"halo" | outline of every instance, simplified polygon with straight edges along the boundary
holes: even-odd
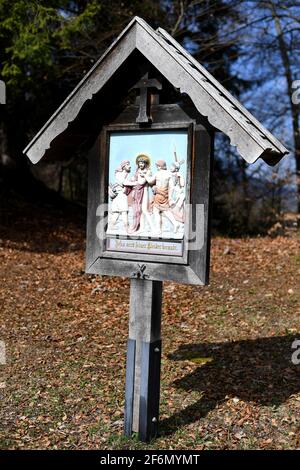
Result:
[[[151,160],[150,158],[147,154],[141,153],[137,155],[136,160],[136,165],[138,165],[138,163],[139,159],[143,159],[146,163],[149,168],[151,164]]]

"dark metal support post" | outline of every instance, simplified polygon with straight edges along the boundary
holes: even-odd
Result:
[[[130,305],[129,336],[127,352],[125,404],[125,436],[131,436],[132,432],[137,432],[141,441],[148,441],[157,434],[159,415],[161,348],[161,315],[162,293],[162,282],[142,279],[131,279],[130,294]]]

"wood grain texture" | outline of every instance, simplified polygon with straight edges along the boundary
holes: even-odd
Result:
[[[69,123],[75,119],[86,101],[92,99],[95,94],[104,87],[107,82],[134,50],[136,45],[136,25],[133,20],[97,62],[42,128],[24,150],[24,152],[33,163],[37,163],[43,156],[50,147],[52,141],[68,127]]]
[[[141,440],[147,440],[152,432],[156,431],[156,427],[151,425],[154,412],[158,422],[159,393],[160,383],[161,320],[162,290],[162,283],[155,281],[132,279],[130,287],[130,307],[129,330],[129,348],[127,354],[126,379],[126,394],[127,399],[125,409],[125,433],[127,434],[130,429],[134,432],[141,432]],[[131,352],[134,344],[134,354]],[[154,351],[159,345],[159,351]]]
[[[158,432],[159,416],[160,383],[161,359],[161,350],[162,344],[160,340],[151,343],[145,342],[141,342],[141,368],[142,372],[141,376],[140,385],[139,414],[139,423],[138,427],[139,439],[142,441],[147,442],[152,438],[156,437]]]
[[[191,199],[193,208],[199,207],[204,212],[201,215],[202,222],[199,228],[202,233],[199,237],[199,249],[189,251],[189,264],[192,269],[203,282],[205,284],[209,284],[210,249],[211,231],[211,183],[212,175],[213,153],[214,138],[213,133],[209,132],[201,126],[196,126],[195,133],[194,161],[193,176],[193,185],[191,193]],[[195,213],[196,223],[200,215]],[[192,230],[195,230],[193,220],[191,220],[192,224]]]
[[[102,233],[99,240],[96,234],[99,228],[99,218],[96,208],[107,202],[108,150],[108,135],[110,131],[134,130],[138,131],[142,129],[134,122],[138,112],[138,106],[130,106],[120,113],[110,125],[104,127],[91,150],[89,155],[90,169],[89,173],[88,214],[86,272],[95,274],[118,275],[132,278],[134,273],[138,271],[138,264],[142,262],[146,267],[145,273],[148,279],[160,281],[167,280],[188,284],[203,285],[208,282],[210,234],[209,230],[211,165],[213,148],[213,129],[202,121],[194,107],[185,105],[157,105],[152,107],[153,123],[148,126],[148,130],[186,128],[189,134],[188,163],[187,193],[187,203],[191,202],[195,206],[200,205],[203,209],[203,215],[200,230],[204,243],[194,251],[188,251],[188,245],[186,241],[190,239],[189,230],[194,230],[193,224],[185,224],[185,248],[182,258],[153,255],[134,254],[120,252],[116,253],[105,250],[105,226],[102,227]]]
[[[225,133],[229,138],[232,145],[236,146],[241,156],[249,163],[255,162],[260,157],[273,166],[289,151],[269,132],[262,125],[189,54],[167,33],[161,29],[155,31],[142,19],[135,17],[106,52],[99,60],[29,144],[24,151],[33,163],[39,162],[56,138],[65,131],[69,124],[77,118],[87,100],[90,100],[104,88],[118,70],[128,59],[134,51],[138,50],[173,86],[189,96],[200,114],[207,117],[212,126]]]
[[[145,273],[150,277],[146,279],[153,280],[164,281],[166,280],[184,284],[203,285],[205,284],[205,279],[201,279],[190,266],[176,265],[171,265],[159,263],[153,263],[145,262],[146,268]],[[85,271],[90,274],[98,274],[123,277],[132,278],[134,273],[138,270],[137,262],[131,261],[104,259],[105,258],[97,258],[92,265]]]
[[[128,338],[127,346],[126,369],[125,399],[124,420],[124,434],[129,437],[133,431],[133,413],[134,395],[135,373],[135,365],[136,345],[136,341]]]

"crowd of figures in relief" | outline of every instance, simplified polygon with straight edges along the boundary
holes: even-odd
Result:
[[[121,161],[118,167],[114,169],[113,181],[110,182],[108,190],[109,198],[109,217],[107,233],[111,235],[138,235],[150,237],[175,238],[182,238],[184,230],[184,213],[186,193],[185,179],[180,170],[183,160],[179,161],[174,151],[174,161],[167,167],[166,161],[161,159],[155,162],[155,172],[151,167],[151,159],[149,155],[142,153],[133,160],[134,172],[132,173],[132,162],[128,160]]]

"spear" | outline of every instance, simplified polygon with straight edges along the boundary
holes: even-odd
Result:
[[[177,163],[180,167],[184,162],[184,160],[179,160],[177,154],[176,150],[176,146],[174,143],[174,151],[175,163]]]
[[[176,145],[174,143],[174,152],[175,162],[178,163],[178,161],[176,149]]]

